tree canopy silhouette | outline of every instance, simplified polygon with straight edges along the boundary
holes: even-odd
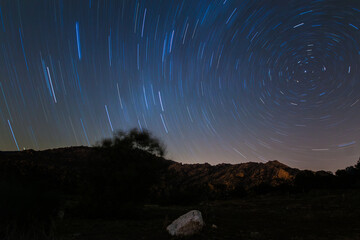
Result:
[[[106,148],[121,149],[125,150],[134,149],[140,149],[148,152],[157,156],[163,157],[166,153],[166,148],[164,144],[157,138],[152,135],[149,131],[145,129],[146,130],[141,131],[136,128],[134,128],[126,132],[120,130],[113,134],[113,138],[107,138],[101,141],[100,147]]]
[[[355,167],[356,169],[360,170],[360,156],[359,159],[356,164]]]

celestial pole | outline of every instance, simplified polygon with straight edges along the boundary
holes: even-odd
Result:
[[[252,161],[263,162],[276,159],[293,167],[332,170],[353,165],[360,156],[360,29],[360,1],[289,0],[212,0],[152,1],[132,0],[113,1],[89,0],[70,1],[56,0],[20,1],[5,0],[0,3],[0,150],[41,149],[79,145],[90,146],[120,129],[125,130],[135,127],[149,130],[168,146],[168,158],[186,163],[238,163]]]

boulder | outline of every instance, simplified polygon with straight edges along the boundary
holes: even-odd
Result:
[[[172,222],[167,228],[167,230],[171,236],[189,236],[198,233],[203,228],[205,224],[203,220],[201,212],[197,210],[193,210],[181,216],[177,219]]]

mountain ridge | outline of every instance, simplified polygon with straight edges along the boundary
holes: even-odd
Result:
[[[250,192],[262,191],[290,186],[294,186],[296,178],[300,173],[308,178],[317,175],[328,176],[332,177],[333,175],[324,171],[316,172],[308,170],[301,170],[290,167],[276,160],[269,161],[265,163],[259,162],[250,162],[235,164],[224,163],[213,165],[206,163],[197,163],[191,164],[178,162],[154,155],[141,149],[125,150],[108,149],[99,147],[81,147],[74,147],[58,148],[39,151],[27,150],[16,152],[0,152],[0,174],[5,175],[13,174],[26,178],[42,179],[52,184],[53,188],[61,188],[71,192],[76,192],[80,189],[94,188],[93,192],[102,191],[102,188],[120,188],[122,192],[132,192],[131,200],[144,199],[151,202],[180,202],[185,201],[189,198],[197,200],[208,199],[219,199],[245,195]]]

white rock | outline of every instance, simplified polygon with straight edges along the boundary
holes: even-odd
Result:
[[[202,229],[205,224],[203,220],[201,212],[197,210],[193,210],[181,216],[177,219],[172,222],[167,228],[167,230],[171,236],[187,236],[192,235],[198,232]]]

